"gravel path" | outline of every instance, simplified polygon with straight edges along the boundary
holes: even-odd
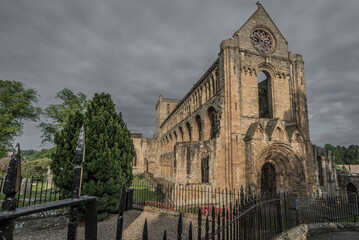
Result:
[[[123,240],[133,240],[142,239],[143,226],[147,218],[149,239],[162,239],[165,228],[167,232],[167,239],[176,239],[177,233],[178,216],[175,216],[162,213],[157,213],[145,211],[132,210],[124,213],[124,227]],[[66,239],[67,235],[67,227],[58,227],[34,232],[22,235],[20,234],[14,236],[14,240],[29,240]],[[99,223],[98,224],[98,239],[102,240],[115,239],[116,235],[117,219],[117,215],[110,215],[107,219]],[[197,220],[193,219],[183,218],[183,233],[182,238],[186,239],[188,235],[189,222],[192,221],[194,232],[194,238],[196,238]],[[84,226],[78,226],[78,232],[77,239],[83,240],[85,230]],[[204,225],[202,225],[202,233],[204,230]]]

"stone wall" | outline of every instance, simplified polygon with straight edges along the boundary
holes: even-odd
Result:
[[[332,152],[320,147],[313,145],[312,148],[313,167],[315,170],[315,176],[318,180],[317,181],[317,194],[336,194],[339,192],[339,188],[335,163],[335,158]]]
[[[53,227],[66,226],[68,223],[69,216],[68,218],[69,211],[60,209],[58,210],[52,210],[50,211],[33,214],[16,219],[15,223],[14,232],[14,236],[19,235],[25,234],[31,232],[39,230]]]

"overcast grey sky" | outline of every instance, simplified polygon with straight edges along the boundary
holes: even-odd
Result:
[[[91,98],[95,92],[106,92],[111,94],[118,110],[122,112],[129,129],[134,132],[141,132],[148,138],[154,133],[155,117],[154,107],[160,93],[165,97],[181,99],[213,62],[217,58],[221,41],[232,36],[245,22],[257,8],[255,1],[223,0],[219,1],[209,0],[75,0],[2,0],[0,10],[0,79],[20,81],[24,82],[28,88],[35,88],[41,96],[37,105],[43,108],[53,103],[57,103],[54,97],[56,93],[66,87],[76,92],[81,91]],[[311,137],[313,143],[320,145],[327,143],[344,145],[358,144],[359,130],[359,30],[359,0],[263,0],[262,4],[278,27],[288,42],[290,51],[302,54],[305,62]],[[22,136],[16,139],[22,145],[22,149],[41,148],[41,133],[34,123],[25,122],[24,132]]]

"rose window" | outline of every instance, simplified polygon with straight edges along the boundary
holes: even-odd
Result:
[[[263,29],[257,29],[252,33],[251,37],[251,41],[254,47],[258,52],[263,53],[269,53],[274,47],[274,39],[272,35],[267,31]]]

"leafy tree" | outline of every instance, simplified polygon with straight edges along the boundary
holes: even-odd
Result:
[[[328,150],[332,151],[335,157],[336,164],[350,164],[354,165],[359,164],[359,146],[355,145],[350,145],[347,149],[345,146],[341,146],[339,145],[335,147],[329,144],[326,144],[325,147],[326,150]]]
[[[32,154],[28,156],[26,160],[31,161],[32,161],[45,158],[51,158],[52,154],[56,151],[56,147],[52,147],[54,148],[47,149],[43,149],[39,151],[36,151]],[[22,156],[24,156],[22,150]]]
[[[21,148],[21,154],[22,160],[26,160],[32,155],[38,152],[38,151],[33,149],[23,150]]]
[[[102,93],[95,95],[82,119],[82,114],[78,112],[74,115],[70,115],[69,119],[63,130],[56,134],[55,141],[57,147],[56,154],[54,154],[51,166],[55,176],[54,178],[56,185],[60,187],[63,196],[68,198],[71,194],[74,168],[75,148],[78,135],[81,124],[83,123],[85,131],[85,147],[86,151],[83,166],[82,195],[98,196],[98,221],[106,218],[109,212],[115,212],[118,208],[118,202],[120,198],[122,182],[126,182],[127,187],[132,183],[132,173],[131,162],[135,154],[134,148],[131,137],[126,125],[123,120],[121,114],[117,114],[110,95]]]
[[[47,158],[42,158],[44,159],[38,159],[30,162],[25,162],[21,164],[21,173],[22,177],[27,178],[31,178],[40,179],[46,176],[48,167],[50,167],[51,159]]]
[[[43,112],[43,114],[47,119],[51,119],[51,123],[45,122],[41,122],[39,125],[43,134],[42,135],[42,139],[43,137],[42,143],[50,142],[48,143],[54,143],[54,139],[55,133],[62,129],[65,125],[70,115],[75,113],[77,111],[84,111],[88,103],[86,95],[80,92],[76,94],[72,91],[66,88],[57,93],[56,100],[61,100],[61,104],[52,104],[47,107]]]
[[[14,137],[22,135],[23,120],[28,120],[37,121],[41,109],[32,105],[37,102],[37,92],[33,89],[26,89],[23,83],[14,81],[5,80],[0,80],[0,156],[4,156],[7,148],[11,148],[12,140],[13,142]]]

